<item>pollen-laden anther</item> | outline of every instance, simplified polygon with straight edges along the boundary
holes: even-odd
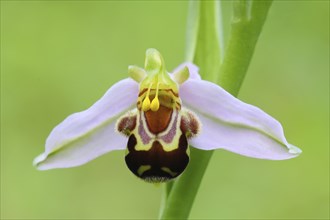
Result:
[[[188,139],[197,135],[200,130],[200,124],[196,115],[191,111],[181,107],[182,105],[179,95],[179,90],[178,83],[172,80],[168,73],[165,70],[161,56],[147,60],[145,69],[147,74],[145,78],[140,82],[140,91],[137,100],[136,110],[120,118],[117,123],[117,130],[129,137],[127,145],[125,160],[128,167],[136,176],[148,182],[165,182],[177,177],[184,171],[189,162],[189,148]],[[181,79],[180,83],[184,83]]]

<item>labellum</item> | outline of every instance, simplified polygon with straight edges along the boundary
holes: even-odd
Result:
[[[199,121],[194,113],[182,107],[181,100],[179,96],[177,82],[173,81],[161,66],[156,65],[152,65],[153,71],[149,71],[140,84],[140,90],[137,100],[136,108],[120,118],[117,123],[117,130],[127,136],[128,138],[125,160],[128,167],[136,176],[148,182],[165,182],[177,177],[184,171],[189,162],[189,149],[188,140],[197,134],[200,128]]]

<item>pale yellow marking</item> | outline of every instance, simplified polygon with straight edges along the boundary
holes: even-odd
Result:
[[[189,143],[186,150],[186,153],[190,159],[190,150]]]
[[[146,144],[143,144],[142,141],[139,141],[135,147],[135,150],[138,151],[149,151],[151,149],[153,141],[151,139],[150,143]]]
[[[152,168],[151,167],[150,165],[142,165],[138,168],[137,172],[139,176],[142,176],[143,173],[148,170]]]
[[[175,176],[177,175],[177,172],[175,172],[171,171],[168,167],[163,167],[160,169],[174,177]]]
[[[181,136],[176,134],[174,137],[172,142],[171,143],[167,143],[160,139],[159,140],[160,144],[161,142],[162,147],[165,152],[170,152],[179,148],[179,137]]]

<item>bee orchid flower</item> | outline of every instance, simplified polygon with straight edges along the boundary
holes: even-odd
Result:
[[[293,158],[301,153],[300,149],[288,143],[284,135],[283,128],[279,122],[257,107],[247,104],[239,100],[214,83],[202,80],[198,72],[198,67],[190,63],[184,63],[171,74],[166,71],[164,61],[160,53],[154,49],[148,49],[146,53],[145,67],[130,66],[128,70],[130,78],[122,80],[113,85],[100,100],[86,110],[71,115],[53,129],[46,141],[45,152],[34,159],[34,165],[41,170],[73,167],[82,165],[102,155],[115,150],[126,150],[125,159],[128,168],[138,177],[149,182],[165,182],[179,176],[185,169],[189,161],[189,146],[204,150],[224,149],[248,157],[273,160],[281,160]]]

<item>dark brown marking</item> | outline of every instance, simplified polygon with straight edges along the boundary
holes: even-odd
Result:
[[[175,96],[178,97],[180,96],[171,89],[165,89],[165,91],[170,92]]]
[[[179,97],[179,94],[174,92],[172,89],[160,89],[159,92],[163,91],[172,93],[175,97]],[[142,90],[139,94],[139,96],[143,95],[148,89],[146,88]],[[156,91],[156,89],[150,89],[150,93],[155,93]]]
[[[140,97],[142,95],[149,89],[146,88],[144,89],[140,92],[138,96]]]
[[[185,135],[182,134],[179,139],[179,148],[182,149],[187,149],[188,144],[187,137],[186,139]]]
[[[127,116],[120,118],[118,123],[117,126],[117,130],[122,133],[128,136],[131,132],[132,131],[133,131],[136,126],[136,122],[137,118],[136,116]]]
[[[135,151],[135,147],[137,143],[137,141],[134,134],[130,135],[127,145],[127,147],[129,151],[129,152],[134,151]]]
[[[157,134],[165,130],[168,126],[170,122],[173,110],[173,109],[165,107],[166,106],[160,105],[159,109],[156,111],[149,110],[144,113],[149,131],[153,133],[153,134]]]
[[[136,176],[150,182],[164,182],[172,179],[180,175],[184,171],[187,166],[189,162],[189,157],[186,152],[188,147],[188,143],[186,137],[182,134],[179,140],[179,145],[177,149],[168,152],[164,151],[163,147],[159,141],[154,141],[150,150],[146,151],[137,151],[132,146],[136,144],[136,140],[133,134],[129,137],[128,145],[129,153],[126,155],[125,160],[128,167]],[[137,171],[141,165],[150,165],[152,169],[146,170],[140,177]],[[175,175],[173,176],[166,172],[162,170],[162,167],[166,167],[170,169]]]

